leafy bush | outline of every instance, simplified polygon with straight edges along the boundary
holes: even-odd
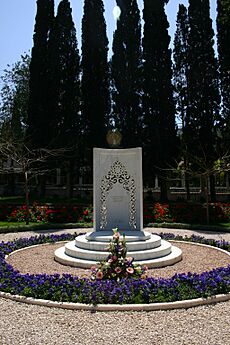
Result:
[[[8,217],[15,208],[15,205],[1,204],[0,205],[0,221],[4,221],[7,220]]]
[[[29,208],[29,222],[56,223],[71,223],[75,222],[84,223],[88,223],[92,222],[92,209],[88,208],[84,208],[75,206],[57,206],[55,207],[47,205],[41,206],[36,203],[32,203],[34,204]],[[21,221],[19,222],[26,221],[26,206],[22,205],[21,207],[15,208],[11,212],[7,218],[9,222]]]
[[[27,215],[27,210],[26,205],[22,205],[21,207],[17,208],[14,209],[7,218],[9,222],[17,222],[15,221],[22,222],[27,220],[30,222],[47,222],[48,216],[47,218],[46,209],[47,208],[38,206],[34,203],[29,209]]]
[[[153,223],[157,224],[164,223],[175,223],[198,224],[206,224],[206,204],[178,202],[179,203],[171,203],[167,204],[155,203],[151,206],[144,206],[144,226]],[[29,209],[29,222],[56,223],[93,223],[93,211],[92,207],[84,207],[76,205],[40,205],[35,202]],[[230,221],[230,203],[209,203],[210,221],[211,224],[216,224]],[[18,207],[14,205],[7,205],[4,207],[0,204],[0,220],[17,221],[26,221],[26,206],[24,205]]]
[[[79,219],[79,222],[85,223],[89,223],[93,222],[93,211],[92,207],[90,208],[85,208],[82,213],[82,214]]]
[[[176,203],[170,205],[170,208],[174,218],[174,221],[178,223],[201,224],[207,223],[206,222],[206,211],[202,204],[184,203]]]
[[[206,224],[207,220],[206,209],[206,204],[190,203],[180,202],[182,203],[174,203],[166,204],[154,203],[153,206],[144,208],[144,224],[146,225],[152,223],[173,223],[200,224]],[[210,223],[213,224],[217,224],[223,222],[228,222],[230,219],[230,204],[224,203],[209,203]]]

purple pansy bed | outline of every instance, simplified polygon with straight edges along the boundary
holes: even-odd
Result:
[[[198,298],[206,298],[220,294],[226,294],[230,292],[230,265],[213,269],[210,271],[199,274],[187,272],[189,273],[176,274],[170,278],[160,278],[146,277],[145,279],[125,278],[119,281],[109,280],[93,280],[89,278],[81,278],[67,274],[60,275],[56,274],[51,275],[45,274],[22,274],[5,261],[5,256],[16,250],[34,245],[64,241],[72,241],[77,235],[65,234],[60,235],[42,235],[18,239],[14,241],[0,243],[0,291],[22,296],[61,302],[83,303],[92,305],[105,304],[143,304],[180,301]],[[161,238],[168,240],[174,240],[187,241],[205,244],[220,248],[230,252],[230,243],[224,240],[218,241],[198,236],[184,237],[168,233],[161,233]]]

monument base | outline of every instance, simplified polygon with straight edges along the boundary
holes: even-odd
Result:
[[[125,233],[125,237],[127,244],[127,256],[134,257],[134,263],[148,266],[150,268],[159,267],[163,267],[177,263],[182,259],[182,251],[178,248],[172,245],[168,241],[162,240],[160,236],[151,234],[143,231],[133,232],[128,231]],[[101,261],[105,261],[109,254],[108,249],[109,241],[112,240],[113,233],[100,231],[98,232],[93,232],[88,234],[77,236],[74,241],[69,242],[64,246],[55,251],[55,260],[65,265],[83,268],[89,268]]]

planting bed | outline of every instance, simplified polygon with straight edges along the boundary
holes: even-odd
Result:
[[[218,294],[223,294],[227,297],[230,290],[230,258],[227,252],[221,252],[216,249],[182,242],[176,244],[183,249],[183,260],[178,264],[161,269],[150,270],[148,279],[140,280],[127,279],[118,283],[110,281],[99,281],[93,282],[89,279],[90,271],[65,267],[53,261],[53,253],[56,247],[64,244],[41,245],[46,242],[68,241],[74,237],[68,234],[59,236],[44,236],[22,239],[5,244],[1,244],[2,255],[1,260],[0,290],[15,295],[20,295],[37,299],[50,300],[61,302],[61,306],[68,307],[62,303],[79,303],[95,305],[100,304],[116,304],[120,309],[119,305],[147,305],[159,303],[168,303],[199,298],[209,298]],[[229,250],[229,243],[224,241],[206,240],[200,237],[194,236],[185,240],[203,242]],[[40,244],[39,246],[16,252],[5,261],[4,254],[8,254],[16,249],[30,246]],[[174,240],[178,238],[171,234],[161,234],[164,238]]]

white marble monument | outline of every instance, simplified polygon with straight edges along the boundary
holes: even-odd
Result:
[[[120,231],[137,230],[142,231],[143,225],[142,172],[142,157],[141,148],[123,149],[104,149],[94,148],[94,179],[93,183],[94,187],[94,231],[111,231],[111,229],[118,227]]]
[[[112,239],[113,233],[112,229],[117,228],[121,234],[125,234],[127,243],[128,255],[134,258],[134,262],[151,267],[162,267],[173,264],[181,260],[182,256],[181,250],[170,243],[161,239],[159,235],[154,235],[143,230],[143,199],[142,176],[142,148],[120,149],[106,149],[94,148],[94,155],[94,231],[81,236],[77,236],[75,240],[68,243],[64,246],[55,251],[55,259],[63,264],[79,267],[88,268],[95,264],[99,261],[106,260],[108,253],[108,242]]]

